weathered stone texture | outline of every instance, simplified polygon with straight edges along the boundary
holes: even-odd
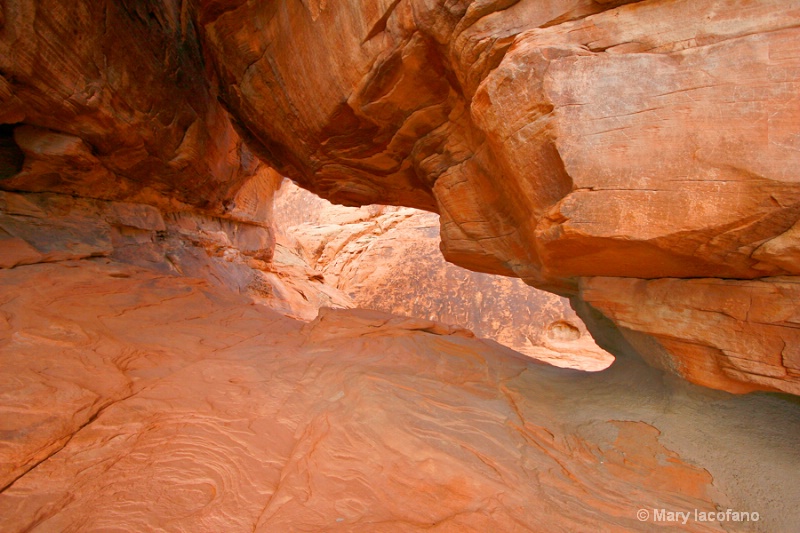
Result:
[[[502,531],[583,530],[647,531],[658,525],[635,517],[637,508],[712,511],[718,508],[759,509],[759,531],[790,531],[797,522],[796,437],[800,425],[794,405],[769,397],[740,397],[678,383],[680,394],[654,369],[637,363],[598,373],[584,373],[541,364],[443,324],[364,310],[324,310],[312,324],[292,320],[206,282],[98,258],[0,269],[0,422],[0,528],[8,532],[101,529],[223,531],[330,530],[353,531]],[[726,531],[717,523],[669,524],[671,530]]]
[[[21,153],[25,160],[20,173],[4,172],[1,187],[6,189],[64,193],[88,197],[168,205],[177,201],[224,214],[227,201],[244,182],[259,171],[260,164],[236,133],[229,118],[216,99],[214,89],[206,74],[190,3],[175,1],[30,1],[5,0],[0,21],[0,118],[3,153]]]
[[[199,30],[221,80],[221,98],[240,121],[254,149],[302,185],[339,203],[397,203],[437,211],[441,217],[442,252],[448,260],[474,270],[520,277],[528,283],[577,298],[594,276],[636,279],[688,278],[763,279],[798,274],[796,227],[800,210],[798,142],[800,66],[800,2],[781,0],[653,0],[638,2],[540,1],[446,2],[404,0],[373,3],[240,3],[224,11],[201,1]],[[794,385],[748,373],[734,374],[740,385],[721,378],[715,384],[732,390],[753,387],[794,391]],[[677,348],[669,350],[675,369],[697,354]],[[731,284],[727,294],[741,303],[748,299],[746,284]]]
[[[274,213],[278,240],[288,242],[278,250],[299,250],[297,256],[317,272],[326,283],[340,290],[352,299],[352,306],[423,318],[467,328],[480,337],[496,341],[519,352],[555,365],[586,370],[602,370],[613,361],[613,357],[595,344],[586,328],[571,308],[568,299],[525,285],[521,280],[472,272],[445,262],[439,250],[438,215],[417,210],[374,205],[356,209],[333,205],[295,186],[286,180],[277,194]]]

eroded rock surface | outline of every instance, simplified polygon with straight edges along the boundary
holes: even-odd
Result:
[[[789,531],[797,524],[796,441],[800,424],[794,404],[765,396],[735,397],[678,383],[667,387],[659,372],[638,363],[592,374],[550,367],[435,322],[359,310],[325,311],[311,324],[292,320],[201,280],[169,275],[103,258],[22,266],[0,271],[0,382],[2,387],[0,444],[0,525],[5,532],[108,529],[220,531],[488,531],[594,530],[641,531],[659,526],[636,519],[637,509],[706,510],[732,508],[760,512],[760,521],[744,525],[742,530]],[[670,524],[670,530],[725,531],[730,526],[715,523]]]
[[[739,395],[699,388],[662,372],[661,368],[703,385],[738,392],[761,389],[797,392],[798,152],[799,3],[794,0],[575,0],[181,1],[0,0],[0,290],[0,528],[4,531],[137,530],[238,531],[332,530],[351,531],[651,531],[664,525],[637,519],[636,510],[757,512],[758,523],[669,523],[669,530],[794,532],[800,523],[797,402],[780,395]],[[347,204],[378,203],[412,206],[440,213],[444,257],[476,271],[509,275],[568,296],[598,342],[620,356],[609,370],[592,374],[547,366],[439,322],[357,310],[329,310],[307,323],[321,305],[348,306],[352,301],[277,239],[271,228],[271,199],[280,178],[260,158],[319,194]],[[550,335],[566,342],[576,333],[557,321]],[[384,276],[366,268],[352,280]],[[409,228],[429,236],[430,225]]]
[[[606,368],[613,360],[613,356],[595,344],[583,323],[571,308],[567,299],[528,286],[518,279],[471,272],[446,262],[439,251],[438,215],[413,209],[382,206],[368,206],[356,209],[333,205],[295,186],[286,179],[276,196],[274,211],[278,253],[298,252],[292,256],[303,260],[321,275],[326,283],[347,294],[352,300],[352,306],[429,319],[467,328],[480,337],[494,340],[517,351],[555,365],[592,371]]]
[[[690,380],[721,388],[745,392],[759,387],[780,389],[800,395],[800,386],[796,383],[794,370],[800,368],[800,285],[795,277],[743,281],[710,279],[688,280],[638,280],[618,278],[592,278],[582,287],[585,300],[615,321],[624,330],[647,333],[660,344],[640,350],[650,357],[649,362],[655,366],[674,371]],[[671,353],[684,353],[677,369]],[[629,340],[634,344],[641,341],[638,334],[628,334]],[[746,300],[735,296],[742,293],[747,294]]]
[[[633,290],[636,279],[669,279],[684,294],[696,286],[681,278],[770,279],[798,275],[796,228],[800,206],[798,163],[800,3],[794,0],[742,2],[736,0],[558,1],[437,2],[424,0],[376,2],[239,2],[223,10],[214,2],[200,2],[199,30],[221,80],[221,98],[240,120],[253,149],[304,186],[337,202],[398,204],[437,211],[441,217],[442,250],[447,259],[473,270],[517,276],[529,283],[580,299],[593,277],[620,277],[614,290]],[[648,337],[673,370],[697,383],[736,391],[762,389],[797,392],[800,372],[793,359],[774,351],[744,367],[731,352],[708,337],[701,342],[712,350],[702,356],[680,332],[695,327],[687,322],[671,332],[677,342]],[[707,303],[722,308],[732,298],[738,307],[749,301],[749,284],[728,284],[725,299]],[[793,343],[794,323],[771,329],[772,344]],[[642,337],[653,333],[644,317],[624,321]],[[779,289],[770,290],[778,308],[793,306],[793,296]],[[752,356],[762,351],[755,335],[740,346]],[[698,317],[703,313],[687,304],[684,315]],[[699,357],[706,371],[694,372]],[[635,293],[617,296],[632,301]]]
[[[196,33],[192,6],[182,1],[26,1],[3,1],[0,34],[0,160],[9,162],[0,169],[0,182],[4,189],[62,193],[94,198],[166,205],[184,203],[223,215],[240,186],[265,168],[235,133],[231,120],[215,97],[216,90],[208,78]]]
[[[633,290],[638,279],[667,280],[681,293],[691,292],[693,278],[772,281],[798,275],[800,192],[797,182],[798,66],[798,4],[796,0],[482,1],[382,0],[378,2],[259,2],[254,0],[179,2],[5,1],[0,24],[0,188],[11,191],[46,192],[156,206],[164,213],[200,211],[202,217],[238,220],[238,194],[270,173],[254,154],[316,193],[346,204],[380,203],[411,206],[439,212],[444,257],[471,270],[512,276],[573,299],[577,308],[586,309],[583,290],[599,278],[618,278],[614,290]],[[641,356],[699,384],[738,392],[757,389],[797,392],[800,372],[792,355],[763,350],[757,335],[741,336],[743,358],[708,336],[697,342],[689,322],[674,330],[671,339],[655,333],[644,316],[617,325],[652,349]],[[313,278],[296,287],[265,267],[257,289],[268,302],[285,301],[284,310],[306,318],[317,304],[347,305],[346,297],[320,289]],[[712,308],[747,305],[750,284],[729,283],[725,299],[702,304]],[[796,325],[790,321],[768,329],[769,345],[793,344]],[[17,239],[3,238],[9,253],[31,263],[43,253]],[[779,309],[793,306],[791,290],[767,289]],[[601,304],[584,313],[587,321],[598,310],[615,319],[616,314]],[[703,317],[703,310],[688,305],[682,316]],[[635,299],[632,292],[602,298]]]
[[[0,269],[30,264],[96,257],[107,257],[167,274],[205,279],[215,286],[246,295],[255,301],[288,315],[309,320],[315,317],[320,307],[353,307],[353,302],[341,291],[330,285],[315,271],[286,252],[286,247],[276,247],[274,227],[270,226],[273,194],[282,178],[268,173],[252,179],[239,191],[225,219],[193,210],[165,212],[151,205],[90,199],[51,193],[12,193],[0,191]]]

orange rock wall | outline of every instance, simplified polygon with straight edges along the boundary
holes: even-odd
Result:
[[[285,180],[277,194],[274,207],[274,219],[278,236],[276,261],[286,249],[300,251],[295,257],[301,258],[323,278],[324,282],[340,290],[352,299],[351,306],[428,319],[467,328],[479,337],[496,341],[521,353],[557,366],[594,371],[609,367],[614,357],[598,347],[566,298],[528,286],[518,279],[472,272],[446,262],[439,251],[439,217],[435,214],[412,209],[372,205],[358,209],[333,205]]]
[[[418,0],[373,3],[239,3],[224,11],[201,1],[200,33],[221,81],[221,98],[241,122],[254,149],[303,186],[337,202],[402,204],[437,211],[441,217],[442,251],[447,259],[473,270],[517,276],[532,284],[580,299],[595,277],[622,279],[604,299],[635,299],[635,279],[667,279],[684,294],[697,287],[683,278],[765,279],[798,274],[796,229],[800,208],[796,124],[800,123],[800,105],[795,97],[800,83],[798,1],[654,0],[636,2],[538,1],[441,2]],[[765,389],[797,392],[800,375],[792,357],[763,353],[757,336],[742,337],[739,356],[705,337],[703,355],[674,330],[675,343],[656,336],[668,367],[698,383],[733,390]],[[769,329],[770,344],[793,343],[795,324]],[[751,285],[731,282],[725,297],[746,306]],[[776,309],[793,306],[792,291],[768,289]],[[644,318],[624,322],[644,335],[654,334]],[[710,290],[705,307],[726,307]],[[600,309],[616,320],[617,315],[601,304]],[[690,303],[682,316],[695,313]],[[704,327],[685,324],[679,330]]]
[[[736,328],[761,334],[742,334],[735,350],[714,338],[713,328],[686,322],[666,335],[644,315],[666,313],[707,321],[705,310],[747,306],[754,279],[773,306],[767,315],[777,317],[795,304],[791,277],[798,275],[800,196],[796,124],[800,122],[797,0],[551,0],[304,2],[217,1],[72,2],[5,0],[0,19],[0,188],[158,206],[162,213],[200,212],[204,216],[263,224],[268,207],[256,207],[242,219],[240,190],[252,198],[253,183],[271,178],[260,158],[312,191],[341,203],[406,205],[439,212],[444,258],[475,271],[520,277],[529,284],[573,298],[581,310],[587,302],[656,351],[640,355],[695,382],[732,391],[759,389],[797,392],[800,374],[795,357],[779,346],[795,343],[796,323],[780,320],[763,329],[745,315]],[[613,310],[615,300],[635,302],[640,279],[664,281],[679,294],[692,294],[695,278],[726,280],[725,301],[713,290],[704,291],[707,302],[649,301],[639,319]],[[4,239],[16,255],[33,262],[36,254],[15,239]],[[264,294],[280,289],[281,279],[267,275]]]

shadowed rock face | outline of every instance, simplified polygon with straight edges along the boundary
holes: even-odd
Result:
[[[544,365],[440,323],[360,310],[323,311],[311,324],[294,321],[204,281],[165,274],[103,258],[21,266],[0,271],[0,399],[0,527],[5,531],[62,531],[92,529],[224,531],[543,531],[650,531],[656,523],[637,519],[637,509],[708,512],[728,508],[759,513],[759,521],[745,524],[669,523],[669,530],[728,531],[731,525],[746,531],[791,531],[798,522],[796,471],[799,422],[796,406],[767,395],[736,396],[667,380],[653,368],[631,363],[597,373],[583,373]]]
[[[777,310],[767,330],[753,323],[747,312],[726,323],[738,340],[735,348],[712,332],[716,310],[748,307],[754,286],[780,309],[793,308],[795,283],[773,278],[798,275],[796,226],[800,209],[797,127],[800,111],[797,99],[800,36],[797,1],[684,0],[680,1],[598,2],[587,0],[454,2],[387,0],[376,2],[240,2],[222,9],[217,2],[200,2],[199,30],[220,79],[221,100],[240,121],[252,148],[306,188],[338,202],[399,204],[437,211],[441,217],[442,251],[447,259],[473,270],[517,276],[528,282],[589,303],[651,347],[645,357],[698,384],[740,392],[762,388],[800,393],[800,369],[794,356],[781,347],[796,344],[797,319]],[[645,308],[687,320],[666,332],[633,307],[617,311],[617,301],[638,302],[642,279],[662,280],[681,295],[705,286],[682,278],[760,279],[759,283],[734,282],[685,301],[659,302],[647,291]]]
[[[4,0],[0,22],[0,124],[4,124],[0,139],[0,175],[4,189],[63,193],[86,197],[159,204],[172,207],[184,203],[223,214],[241,185],[264,168],[235,133],[230,119],[218,102],[204,67],[191,6],[183,1],[28,1]],[[4,169],[13,150],[25,156],[22,171],[11,176]]]

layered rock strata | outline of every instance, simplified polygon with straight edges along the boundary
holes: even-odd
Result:
[[[797,389],[797,146],[798,8],[796,0],[496,1],[379,0],[375,2],[215,0],[27,1],[0,0],[0,332],[0,529],[5,531],[144,530],[540,531],[651,530],[665,526],[636,516],[637,510],[708,511],[726,509],[759,514],[759,521],[669,523],[669,529],[795,531],[799,522],[796,442],[800,431],[796,402],[779,395],[729,396],[664,375],[663,369],[704,385],[733,391]],[[440,212],[445,257],[473,270],[510,275],[569,296],[595,338],[619,357],[608,371],[590,374],[545,366],[449,325],[359,310],[324,311],[309,325],[255,304],[256,298],[290,315],[348,303],[289,250],[275,245],[269,201],[279,179],[258,157],[318,193],[344,203],[402,204]]]
[[[9,161],[0,172],[2,188],[40,192],[56,192],[99,199],[168,205],[182,203],[223,214],[239,188],[263,166],[235,133],[231,120],[216,99],[214,85],[209,81],[195,30],[192,8],[183,1],[103,2],[20,1],[3,1],[0,23],[0,117],[3,159]]]
[[[276,254],[274,229],[270,225],[273,193],[282,178],[269,175],[251,179],[239,192],[226,218],[215,217],[196,210],[165,212],[151,205],[91,199],[51,193],[16,193],[0,192],[0,269],[32,264],[98,257],[105,257],[171,275],[201,278],[218,287],[248,296],[253,300],[290,316],[312,320],[320,307],[352,307],[353,303],[344,293],[325,283],[318,273],[307,266],[292,269],[278,247]],[[306,305],[299,305],[300,298]]]
[[[709,290],[706,302],[648,301],[646,308],[687,317],[681,326],[662,332],[645,317],[626,316],[623,327],[653,348],[644,356],[699,384],[738,392],[759,389],[800,392],[800,371],[794,357],[780,347],[796,342],[797,321],[787,316],[764,328],[746,318],[730,322],[741,345],[733,349],[713,334],[713,323],[693,329],[688,317],[712,318],[711,309],[747,307],[753,287],[760,286],[778,308],[792,308],[798,295],[784,279],[798,274],[796,227],[800,205],[797,128],[800,110],[796,97],[800,70],[798,2],[782,0],[743,2],[736,0],[540,1],[437,2],[420,0],[370,2],[239,2],[224,8],[215,2],[200,2],[199,29],[220,80],[221,99],[241,123],[252,149],[304,186],[337,202],[399,204],[437,211],[441,217],[442,250],[447,259],[473,270],[521,277],[526,282],[576,298],[576,308],[591,304],[616,321],[613,301],[638,299],[639,279],[665,280],[683,294],[700,286],[683,278],[721,278],[740,281],[725,284],[724,300]],[[589,303],[583,288],[593,286]]]
[[[206,281],[164,274],[103,257],[23,266],[0,271],[0,381],[3,385],[0,406],[0,527],[5,531],[56,531],[108,529],[222,531],[488,531],[594,530],[649,531],[664,525],[636,517],[637,509],[712,512],[724,508],[759,513],[758,521],[669,523],[670,531],[790,531],[799,522],[795,470],[800,422],[794,405],[766,395],[738,397],[667,380],[650,366],[630,364],[596,374],[550,367],[440,323],[360,310],[323,311],[311,324],[289,319]]]

